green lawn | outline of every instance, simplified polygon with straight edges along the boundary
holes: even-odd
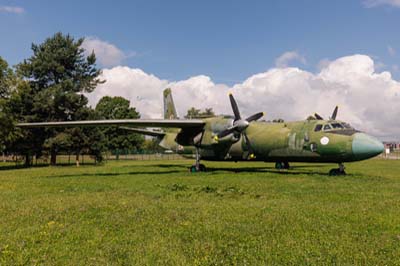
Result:
[[[278,172],[273,169],[273,164],[257,163],[205,163],[211,171],[204,173],[189,174],[187,168],[191,161],[131,161],[109,162],[105,165],[76,167],[72,166],[42,167],[23,169],[0,170],[0,265],[254,265],[400,265],[400,160],[371,160],[347,165],[348,176],[331,177],[326,174],[335,165],[295,164],[293,170]]]

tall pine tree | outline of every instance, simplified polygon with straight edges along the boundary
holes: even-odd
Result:
[[[47,39],[41,44],[32,44],[33,55],[17,66],[17,71],[20,76],[29,83],[30,88],[23,91],[23,99],[20,99],[20,105],[21,119],[26,122],[41,121],[52,121],[83,120],[88,119],[88,112],[82,112],[81,110],[87,107],[88,99],[82,94],[86,92],[92,92],[98,84],[104,82],[99,79],[100,71],[96,66],[96,58],[93,52],[88,56],[85,56],[85,51],[81,46],[84,40],[83,37],[76,40],[68,34],[56,33],[55,35]],[[32,138],[25,138],[32,151],[39,151],[46,141],[51,155],[51,163],[55,165],[57,153],[63,143],[65,138],[57,134],[64,134],[65,129],[41,129],[29,132],[36,139],[32,143]]]

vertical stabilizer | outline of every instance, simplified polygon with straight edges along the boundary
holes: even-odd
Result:
[[[170,88],[168,88],[163,91],[164,113],[164,119],[178,119],[177,113],[175,107],[172,96],[172,92]]]

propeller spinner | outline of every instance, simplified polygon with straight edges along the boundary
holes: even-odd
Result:
[[[229,97],[231,105],[234,115],[234,121],[232,126],[222,131],[217,135],[215,136],[215,140],[219,141],[218,140],[218,139],[226,136],[233,133],[240,133],[243,137],[247,146],[249,154],[250,159],[255,158],[255,157],[250,141],[245,131],[247,127],[248,127],[250,122],[255,121],[261,118],[264,114],[263,112],[260,112],[252,115],[245,119],[242,119],[240,113],[239,109],[235,100],[232,94],[230,92]]]

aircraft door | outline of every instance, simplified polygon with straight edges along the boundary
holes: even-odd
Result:
[[[307,126],[305,123],[293,129],[289,136],[288,141],[288,146],[290,150],[295,154],[292,155],[301,155],[306,147],[310,140]]]

